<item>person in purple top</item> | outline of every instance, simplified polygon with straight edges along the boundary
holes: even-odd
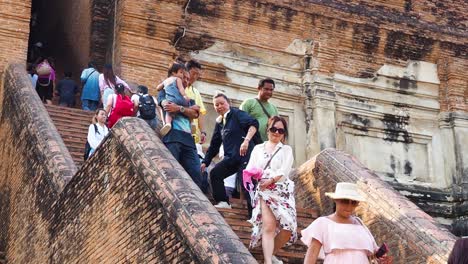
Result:
[[[38,63],[36,67],[36,71],[38,78],[36,86],[36,90],[39,96],[42,101],[48,104],[52,104],[53,93],[55,82],[56,74],[55,76],[55,71],[51,64],[49,59],[45,58],[39,58]]]

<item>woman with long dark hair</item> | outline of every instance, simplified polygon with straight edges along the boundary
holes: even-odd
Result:
[[[253,208],[252,216],[249,221],[253,224],[250,246],[255,247],[261,240],[265,263],[268,264],[283,263],[274,255],[287,243],[294,243],[297,238],[297,227],[296,212],[294,194],[294,183],[289,179],[289,175],[292,168],[294,159],[292,148],[284,143],[288,134],[287,123],[285,119],[279,116],[273,116],[268,120],[267,127],[267,141],[254,147],[248,164],[245,170],[262,169],[262,175],[257,187],[252,204]]]
[[[103,73],[99,75],[99,84],[101,95],[103,105],[106,106],[108,96],[111,94],[115,94],[115,89],[117,84],[121,84],[126,88],[124,89],[130,90],[130,88],[128,84],[124,81],[114,74],[113,68],[111,64],[106,64],[103,69]]]
[[[112,94],[108,97],[106,107],[105,109],[108,114],[109,112],[108,124],[107,124],[109,128],[112,128],[115,123],[121,118],[127,116],[134,116],[134,105],[130,98],[125,93],[125,88],[123,84],[117,84],[115,90],[117,94]]]

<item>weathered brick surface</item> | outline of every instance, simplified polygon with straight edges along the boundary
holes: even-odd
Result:
[[[468,69],[468,45],[465,40],[468,35],[466,26],[467,20],[465,15],[468,10],[466,2],[460,1],[445,3],[438,1],[403,1],[399,0],[385,1],[276,1],[271,0],[253,1],[215,1],[211,0],[173,1],[123,1],[122,0],[117,33],[119,50],[116,55],[122,63],[122,72],[123,76],[153,88],[159,80],[165,76],[168,64],[179,54],[206,49],[218,42],[267,51],[274,54],[282,55],[295,39],[309,39],[317,43],[312,53],[316,62],[318,72],[331,76],[336,73],[357,77],[371,77],[384,64],[405,66],[408,60],[421,60],[438,64],[441,83],[441,111],[468,111],[466,102],[468,94],[467,78],[460,69]],[[222,85],[230,85],[229,78],[222,74],[226,72],[223,66],[215,63],[204,72],[204,81]],[[251,56],[250,62],[255,63],[255,56]]]
[[[112,63],[112,51],[114,39],[114,28],[115,0],[92,0],[94,1],[89,1],[91,6],[90,12],[91,16],[91,23],[90,49],[90,58],[96,62],[98,66],[102,66],[106,63]]]
[[[48,256],[35,253],[47,250],[48,246],[49,226],[48,214],[50,209],[67,182],[76,172],[76,168],[69,154],[46,111],[33,89],[23,64],[9,66],[4,76],[2,94],[0,128],[1,145],[0,184],[0,252],[6,250],[10,263],[30,262],[43,263],[48,261]]]
[[[51,258],[54,263],[87,262],[121,263],[127,261],[141,263],[256,263],[254,259],[228,225],[182,168],[174,159],[154,133],[142,120],[130,118],[118,123],[113,129],[111,134],[89,161],[79,171],[61,194],[59,199],[53,207],[51,233]]]
[[[333,201],[325,196],[325,192],[333,192],[337,182],[356,182],[367,200],[358,207],[357,213],[365,221],[378,243],[387,242],[391,249],[391,255],[395,257],[396,263],[445,263],[456,239],[448,230],[439,226],[435,220],[398,192],[365,167],[358,161],[349,155],[333,149],[326,149],[298,169],[295,179],[297,188],[298,206],[308,207],[312,204],[318,204],[323,216],[333,211]]]
[[[12,1],[6,0],[0,0],[0,76],[2,76],[6,66],[10,62],[25,62],[26,60],[28,43],[30,15],[31,1],[25,0]]]
[[[87,263],[120,263],[128,261],[135,263],[197,263],[198,259],[187,246],[183,238],[175,229],[176,219],[168,218],[162,205],[155,197],[143,180],[143,175],[145,168],[135,168],[130,158],[130,153],[119,143],[119,139],[113,135],[105,141],[99,152],[79,171],[61,194],[59,199],[53,207],[51,223],[51,260],[55,263],[68,263],[72,262]],[[140,159],[136,154],[132,158]]]
[[[173,158],[153,131],[141,119],[131,118],[119,122],[95,154],[65,186],[70,177],[75,173],[76,168],[61,139],[33,90],[22,65],[13,65],[7,72],[5,80],[5,94],[1,119],[2,153],[3,162],[0,167],[1,220],[0,241],[10,263],[125,263],[255,263],[255,260],[232,230],[182,168]]]

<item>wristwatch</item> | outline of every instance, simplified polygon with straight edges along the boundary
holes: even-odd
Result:
[[[179,108],[180,113],[184,113],[185,111],[185,107],[181,106],[180,105],[180,110]]]

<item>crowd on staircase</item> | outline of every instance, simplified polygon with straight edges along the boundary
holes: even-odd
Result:
[[[246,100],[237,108],[231,106],[231,101],[227,95],[217,91],[213,97],[214,109],[218,115],[208,148],[205,154],[201,145],[205,143],[207,137],[205,116],[207,112],[200,93],[193,85],[201,76],[202,66],[198,61],[192,60],[185,62],[177,59],[168,69],[167,78],[157,86],[158,96],[150,95],[146,86],[139,85],[133,96],[130,86],[115,74],[111,64],[105,65],[101,74],[92,61],[80,75],[82,91],[67,72],[55,87],[55,71],[52,60],[41,58],[37,63],[28,67],[32,83],[43,103],[50,104],[54,95],[58,96],[60,106],[75,107],[75,97],[81,91],[81,108],[95,113],[88,131],[85,159],[92,155],[117,121],[122,117],[135,116],[144,120],[153,130],[157,130],[159,119],[164,123],[159,131],[163,142],[171,153],[205,194],[213,199],[217,208],[231,208],[230,197],[236,196],[246,200],[248,207],[248,221],[252,226],[251,247],[262,246],[265,263],[283,263],[275,254],[286,245],[294,243],[298,238],[297,217],[294,194],[294,183],[289,177],[294,161],[293,150],[286,142],[288,135],[288,127],[286,119],[280,116],[277,108],[271,101],[275,88],[275,82],[270,77],[260,80],[257,87],[258,96]],[[386,256],[387,249],[385,244],[378,247],[371,233],[354,212],[359,203],[364,200],[355,183],[338,183],[335,192],[326,194],[335,201],[336,209],[333,214],[319,218],[302,231],[301,240],[308,248],[304,263],[315,263],[320,257],[327,263],[367,263],[372,256],[380,263],[390,263],[391,259]]]

